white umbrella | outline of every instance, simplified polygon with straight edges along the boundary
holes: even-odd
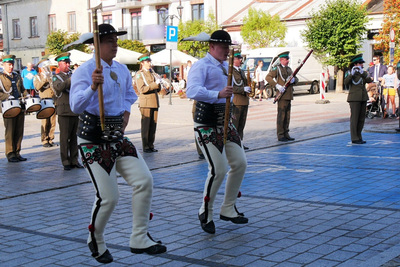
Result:
[[[181,41],[199,41],[208,42],[210,38],[210,35],[206,34],[208,33],[202,32],[198,34],[199,35],[187,37],[182,39]]]
[[[117,61],[122,64],[137,64],[138,59],[141,55],[140,53],[130,50],[119,47],[115,58],[113,58]]]
[[[170,65],[170,51],[169,49],[165,49],[152,55],[150,57],[153,65],[157,66],[161,66]],[[189,60],[193,63],[197,61],[198,59],[190,55],[184,53],[178,50],[172,50],[172,65],[174,66],[178,66],[182,64],[185,64]]]
[[[73,49],[73,50],[68,51],[71,55],[70,54],[71,65],[76,64],[80,65],[85,62],[89,60],[93,57],[93,54],[88,54],[78,50]]]

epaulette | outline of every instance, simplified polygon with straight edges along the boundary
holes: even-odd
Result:
[[[271,69],[272,70],[274,71],[277,70],[277,66],[276,66]]]
[[[136,79],[139,79],[141,77],[139,71],[136,73]]]
[[[345,75],[345,79],[350,73],[349,69],[348,71],[346,71]]]

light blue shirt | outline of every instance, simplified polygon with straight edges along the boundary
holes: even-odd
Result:
[[[103,92],[105,116],[117,116],[122,114],[126,111],[130,112],[131,106],[137,99],[137,95],[134,91],[132,84],[132,78],[130,73],[126,66],[114,61],[110,67],[105,61],[101,60],[103,68],[104,83],[103,84]],[[77,114],[81,114],[85,110],[90,113],[99,116],[99,112],[98,91],[94,91],[91,89],[92,79],[92,74],[96,67],[95,58],[93,58],[82,64],[73,74],[71,78],[70,101],[71,110]],[[115,73],[117,77],[117,81],[113,80],[111,76],[111,71]]]
[[[218,94],[223,88],[227,86],[228,77],[226,73],[225,75],[222,66],[228,73],[228,63],[225,61],[221,63],[212,56],[211,54],[207,53],[207,55],[203,58],[193,64],[188,74],[187,83],[187,89],[186,93],[187,97],[195,100],[204,102],[212,104],[222,103],[226,103],[226,98],[218,98]]]

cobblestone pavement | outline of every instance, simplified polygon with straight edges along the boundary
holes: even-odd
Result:
[[[400,172],[399,163],[400,135],[394,130],[400,126],[397,119],[367,119],[364,133],[365,145],[351,145],[349,130],[349,109],[345,94],[327,93],[328,104],[316,104],[317,95],[299,95],[292,103],[291,134],[297,141],[285,143],[277,142],[275,128],[276,106],[269,100],[251,102],[245,133],[245,145],[251,148],[247,152],[248,166],[237,207],[249,217],[248,225],[235,225],[218,219],[218,209],[215,210],[216,235],[210,235],[201,230],[197,216],[202,197],[203,184],[207,171],[207,162],[198,159],[194,146],[191,116],[192,102],[174,96],[170,106],[168,97],[162,98],[155,146],[160,152],[143,155],[154,176],[154,193],[152,207],[154,218],[150,223],[150,234],[167,245],[167,253],[155,256],[131,254],[128,246],[131,224],[131,189],[122,178],[117,178],[120,185],[120,201],[107,226],[106,241],[115,261],[108,266],[346,266],[399,266],[400,258]],[[0,140],[0,266],[100,266],[91,256],[86,244],[87,230],[94,193],[86,172],[79,169],[64,171],[61,166],[58,147],[45,148],[40,145],[40,122],[32,115],[27,115],[22,155],[28,158],[28,162],[8,163],[4,155],[4,135]],[[141,153],[140,117],[137,105],[133,105],[127,134]],[[216,208],[222,203],[223,185],[217,198]],[[0,132],[5,132],[1,123]],[[56,141],[59,133],[57,128]]]

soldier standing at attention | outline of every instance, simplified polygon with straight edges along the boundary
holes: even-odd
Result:
[[[289,127],[291,111],[291,100],[293,100],[293,84],[296,84],[298,81],[297,77],[292,78],[291,83],[285,91],[284,90],[284,86],[287,81],[286,81],[293,73],[292,69],[288,66],[289,62],[289,51],[286,51],[279,54],[277,60],[280,60],[280,64],[270,70],[266,77],[267,82],[272,86],[270,87],[274,87],[280,92],[285,92],[277,104],[277,135],[278,141],[285,142],[292,141],[296,139],[289,136]]]
[[[248,110],[249,102],[249,98],[247,94],[251,92],[251,88],[247,84],[247,79],[245,75],[243,70],[239,69],[242,63],[242,57],[240,52],[234,53],[234,60],[233,64],[234,66],[232,79],[233,81],[233,91],[234,95],[233,100],[233,107],[232,114],[233,112],[232,121],[238,132],[241,139],[243,142],[243,133],[246,122]],[[249,148],[243,145],[243,147],[246,151]]]
[[[7,158],[9,162],[13,162],[26,161],[27,159],[21,156],[20,153],[24,130],[24,125],[25,117],[24,113],[25,109],[24,105],[22,105],[21,112],[17,116],[8,118],[3,118],[5,129],[5,153]],[[8,99],[18,99],[22,96],[26,96],[27,93],[23,86],[23,81],[19,74],[13,71],[14,67],[15,55],[5,55],[2,59],[4,72],[0,75],[0,100],[4,101]],[[4,109],[2,112],[4,113]]]
[[[154,144],[156,131],[159,103],[158,93],[161,89],[161,79],[157,79],[153,74],[154,70],[151,68],[151,64],[150,53],[146,53],[141,56],[138,59],[140,63],[140,70],[136,74],[136,83],[139,93],[139,106],[142,117],[141,118],[141,130],[142,144],[143,152],[147,153],[158,152],[158,150],[154,148]]]
[[[72,74],[70,68],[70,53],[62,53],[54,59],[58,62],[60,72],[53,76],[53,87],[57,95],[56,110],[60,131],[60,154],[62,163],[66,171],[70,170],[73,168],[84,168],[78,161],[78,156],[77,131],[79,119],[77,114],[73,113],[70,107],[69,100],[70,96],[69,95],[71,84],[71,76]]]
[[[362,57],[362,53],[352,58],[350,65],[350,70],[346,72],[344,82],[344,84],[350,86],[347,101],[349,103],[351,112],[350,119],[350,126],[351,140],[353,144],[363,144],[367,142],[362,139],[361,133],[363,129],[366,116],[366,110],[367,100],[369,99],[367,91],[365,85],[374,81],[373,77],[369,77],[368,73],[362,69],[365,62]]]

